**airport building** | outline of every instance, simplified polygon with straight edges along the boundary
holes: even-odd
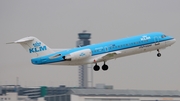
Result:
[[[5,88],[1,86],[0,93],[0,101],[180,101],[180,91],[176,90],[121,90],[113,89],[113,86],[109,85],[101,84],[99,84],[95,87],[88,88],[72,87],[67,87],[63,85],[58,87],[44,87],[46,86],[38,87],[29,87],[25,88],[18,86],[18,90],[17,87],[13,87],[6,89],[7,87]],[[19,99],[17,100],[12,100],[14,99]]]
[[[1,85],[0,88],[0,101],[45,101],[43,97],[39,96],[35,98],[37,99],[31,99],[30,96],[26,95],[26,93],[23,93],[22,90],[24,90],[24,91],[28,89],[29,88],[23,89],[21,89],[23,88],[19,86],[21,85]],[[36,92],[35,93],[38,91],[32,91],[33,93]]]
[[[58,95],[49,95],[45,96],[45,100],[48,101],[180,101],[180,91],[176,91],[170,90],[169,91],[163,90],[114,90],[112,86],[100,85],[102,86],[98,86],[95,88],[71,88],[67,93]]]
[[[21,96],[19,95],[15,92],[11,93],[7,93],[4,95],[0,95],[0,101],[45,101],[44,98],[39,98],[35,100],[33,99],[31,99],[27,96]]]
[[[180,92],[178,91],[157,91],[139,90],[122,90],[98,89],[72,89],[72,91],[70,95],[71,99],[70,97],[71,100],[58,100],[61,101],[180,101]],[[54,101],[56,101],[55,99]]]

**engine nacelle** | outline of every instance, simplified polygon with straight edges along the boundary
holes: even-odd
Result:
[[[83,49],[85,50],[81,50],[76,52],[70,53],[70,54],[65,56],[64,59],[67,60],[71,61],[76,60],[81,60],[89,57],[93,54],[92,53],[90,49]]]

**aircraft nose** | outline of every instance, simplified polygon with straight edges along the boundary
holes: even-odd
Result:
[[[172,43],[173,45],[176,41],[175,37],[173,40],[172,38]]]
[[[173,45],[176,41],[176,40],[177,39],[173,38],[165,43],[167,44],[165,45],[169,46]]]
[[[170,40],[169,45],[173,45],[176,41],[176,39],[174,38]]]

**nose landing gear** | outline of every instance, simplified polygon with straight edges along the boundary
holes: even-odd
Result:
[[[161,53],[160,53],[159,49],[157,49],[158,53],[157,52],[157,57],[161,57]]]

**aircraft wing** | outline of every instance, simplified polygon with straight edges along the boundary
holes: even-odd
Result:
[[[116,52],[112,52],[105,54],[102,58],[104,59],[115,58],[115,56],[121,53],[120,51],[114,51]]]
[[[70,49],[51,49],[55,52],[68,50]]]
[[[98,61],[105,61],[111,59],[116,58],[117,55],[121,54],[121,51],[113,51],[115,52],[110,52],[102,55],[98,58],[94,60]]]

